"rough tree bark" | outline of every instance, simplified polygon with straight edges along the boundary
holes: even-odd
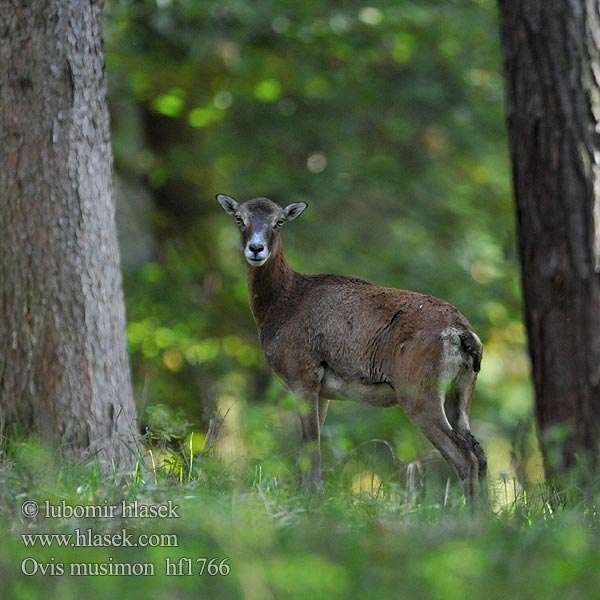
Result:
[[[97,453],[101,460],[127,466],[135,459],[137,429],[126,346],[124,309],[112,190],[112,166],[103,51],[102,2],[91,0],[15,0],[0,2],[0,426],[3,434],[14,427],[23,432],[36,432],[53,445],[75,456]]]
[[[600,7],[597,0],[499,0],[502,45],[505,62],[507,117],[515,196],[525,315],[535,392],[537,424],[547,475],[551,477],[563,474],[582,461],[590,468],[597,467],[600,436],[600,55]]]

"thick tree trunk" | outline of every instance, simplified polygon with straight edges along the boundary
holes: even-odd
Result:
[[[547,475],[560,475],[582,460],[588,467],[597,467],[600,438],[600,119],[600,8],[597,0],[499,0],[502,43],[505,61],[508,126],[514,185],[525,314],[536,399],[536,415]]]
[[[35,0],[25,3],[16,0],[0,3],[0,424],[3,433],[15,426],[21,431],[38,433],[52,444],[77,456],[96,452],[101,460],[126,466],[135,459],[137,429],[126,348],[125,321],[111,179],[111,153],[103,52],[102,3],[91,0]]]

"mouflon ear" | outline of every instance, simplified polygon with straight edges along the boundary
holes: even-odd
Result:
[[[224,194],[217,194],[216,198],[218,202],[226,213],[233,216],[237,210],[239,206],[239,204],[236,200],[231,197]]]
[[[304,202],[299,202],[297,203],[293,203],[286,206],[283,210],[286,220],[289,221],[293,220],[300,216],[300,215],[308,206],[308,204]]]

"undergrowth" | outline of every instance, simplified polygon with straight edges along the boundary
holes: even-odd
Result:
[[[396,462],[396,473],[383,480],[377,475],[352,477],[352,452],[325,471],[325,492],[322,501],[308,499],[298,491],[293,456],[279,455],[266,460],[223,462],[205,443],[198,446],[183,434],[173,443],[162,438],[128,472],[104,472],[97,463],[62,460],[34,439],[17,441],[4,448],[0,469],[0,570],[2,597],[19,599],[43,598],[221,598],[225,599],[300,598],[429,598],[458,599],[470,595],[477,598],[595,598],[600,585],[597,499],[576,489],[556,490],[545,484],[523,492],[513,480],[497,481],[491,486],[490,507],[474,511],[465,506],[457,484],[421,486],[416,496],[406,489],[405,465]],[[28,546],[23,534],[81,534],[89,531],[88,545],[43,545]],[[100,508],[115,506],[115,515],[71,514],[67,507]],[[172,508],[172,514],[139,515],[130,511],[150,506]],[[122,536],[131,535],[134,543],[143,534],[152,538],[144,545],[122,546]],[[33,500],[40,510],[33,519],[22,508]],[[47,515],[47,506],[67,514]]]

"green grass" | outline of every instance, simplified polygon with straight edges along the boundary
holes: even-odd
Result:
[[[33,439],[6,448],[0,471],[0,597],[21,600],[40,598],[124,598],[297,599],[407,598],[430,599],[499,598],[596,598],[600,589],[600,549],[597,516],[593,500],[558,504],[542,485],[528,497],[521,494],[500,510],[474,514],[464,506],[457,486],[432,486],[417,504],[408,504],[401,479],[380,481],[367,492],[356,492],[344,469],[327,471],[324,502],[311,503],[295,489],[293,467],[286,458],[227,466],[219,460],[201,453],[191,461],[183,456],[158,472],[140,461],[134,473],[102,473],[97,465],[60,461]],[[157,547],[25,547],[20,534],[39,533],[71,533],[78,529],[119,535],[123,528],[134,537],[143,534],[156,536]],[[138,501],[139,505],[176,505],[179,518],[44,518],[44,500],[54,505],[103,506]],[[153,569],[155,575],[70,575],[71,566],[82,563],[122,569]],[[37,518],[27,519],[20,512],[25,500],[35,500],[42,507]],[[190,565],[195,575],[165,575],[169,559],[172,572],[181,559],[184,573]],[[509,480],[494,493],[513,498]],[[163,544],[176,541],[176,547]]]

